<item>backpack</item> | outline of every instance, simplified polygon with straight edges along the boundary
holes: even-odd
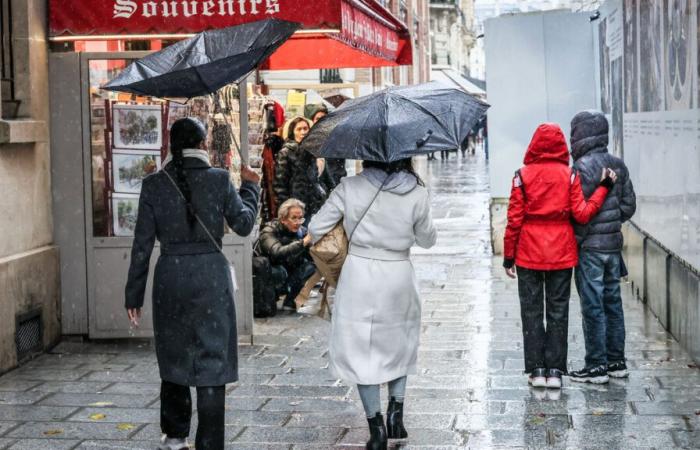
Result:
[[[254,317],[258,318],[271,317],[276,315],[277,311],[277,290],[272,267],[268,258],[263,256],[254,256],[252,261],[253,277],[253,285]]]

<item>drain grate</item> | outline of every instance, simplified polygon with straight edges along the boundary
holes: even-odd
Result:
[[[17,316],[16,323],[16,327],[15,340],[17,357],[18,363],[33,354],[42,350],[43,334],[43,330],[40,310],[36,310],[28,313]]]

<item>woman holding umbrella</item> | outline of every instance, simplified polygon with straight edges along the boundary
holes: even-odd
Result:
[[[132,325],[138,326],[149,270],[149,263],[155,239],[160,241],[162,251],[155,269],[153,285],[153,316],[156,352],[161,378],[161,428],[165,436],[159,450],[179,450],[188,448],[186,439],[189,433],[192,405],[189,386],[196,386],[199,423],[196,436],[196,448],[204,450],[223,450],[225,422],[225,384],[238,381],[238,369],[236,322],[234,304],[234,290],[227,260],[221,250],[225,221],[238,235],[245,236],[252,231],[256,218],[259,193],[259,176],[245,165],[241,169],[242,184],[238,193],[230,181],[229,171],[211,168],[205,146],[207,132],[197,119],[186,118],[175,121],[170,132],[171,152],[164,162],[164,169],[143,180],[127,285],[125,305]]]
[[[403,424],[403,407],[407,375],[415,372],[421,319],[421,305],[415,276],[410,259],[410,248],[415,244],[428,249],[436,243],[437,232],[432,220],[428,191],[413,168],[411,158],[388,163],[364,161],[362,175],[344,178],[318,213],[312,218],[309,231],[314,241],[319,240],[341,220],[351,242],[335,295],[330,346],[331,369],[341,378],[357,385],[367,417],[371,436],[367,449],[386,449],[387,439],[404,439],[408,436]],[[380,387],[384,382],[389,384],[389,403],[386,428],[380,409]]]

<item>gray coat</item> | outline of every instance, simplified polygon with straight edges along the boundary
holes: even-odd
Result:
[[[636,197],[627,167],[622,160],[608,153],[608,121],[602,113],[595,111],[585,111],[575,115],[571,125],[571,143],[574,168],[580,175],[584,194],[588,199],[598,186],[603,168],[612,168],[618,176],[617,182],[607,197],[598,214],[586,225],[574,224],[577,241],[581,248],[610,253],[621,252],[623,243],[621,225],[632,217],[636,208]]]
[[[226,258],[213,245],[200,225],[188,223],[185,203],[165,173],[159,172],[146,178],[143,182],[128,277],[125,307],[130,308],[142,307],[149,269],[149,262],[155,239],[161,243],[161,255],[155,267],[153,290],[153,321],[157,356],[161,378],[180,385],[197,386],[217,386],[236,381],[238,373],[236,322],[232,283]],[[237,235],[246,236],[252,231],[257,213],[259,186],[244,182],[237,193],[231,182],[227,171],[210,167],[204,162],[194,158],[185,158],[184,164],[195,210],[220,245],[224,232],[224,219]]]

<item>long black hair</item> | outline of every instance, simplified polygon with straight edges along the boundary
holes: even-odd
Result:
[[[399,172],[404,171],[414,176],[420,186],[425,186],[424,182],[417,173],[413,165],[412,158],[405,158],[390,163],[373,161],[363,161],[362,166],[365,168],[376,168],[381,170],[390,175]]]
[[[188,117],[175,121],[172,126],[170,132],[170,150],[173,157],[173,164],[175,169],[176,183],[185,198],[187,207],[187,216],[189,224],[193,225],[195,221],[194,209],[191,202],[191,190],[184,169],[184,163],[183,150],[188,149],[197,148],[207,138],[207,132],[203,124],[195,118]]]

